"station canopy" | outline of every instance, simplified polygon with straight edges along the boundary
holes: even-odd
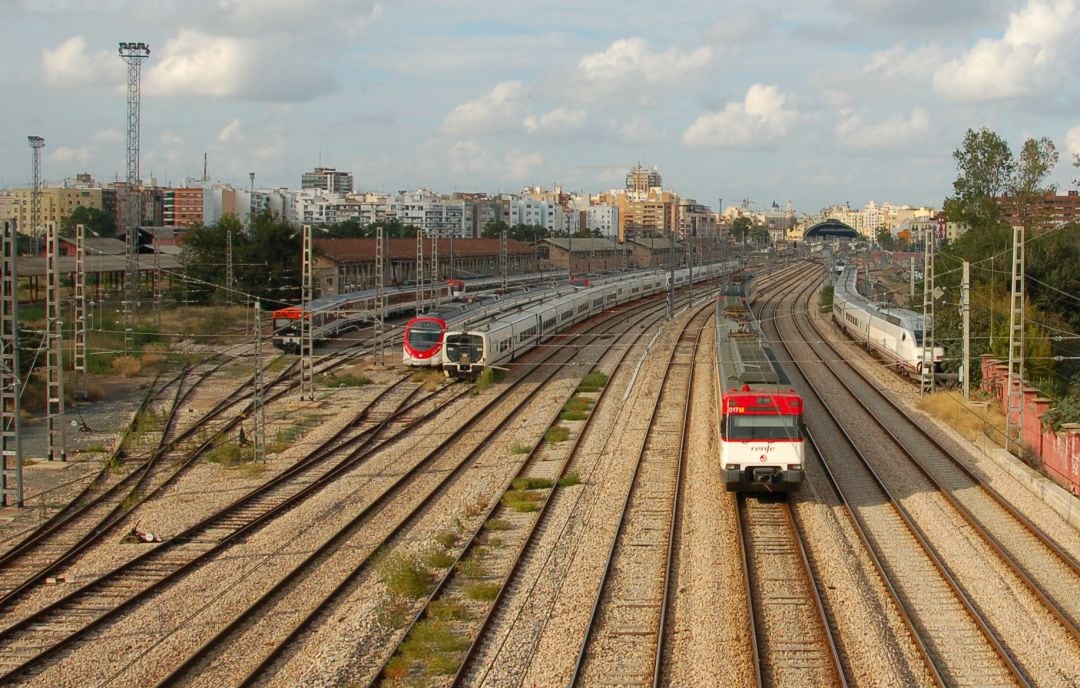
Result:
[[[853,228],[845,223],[832,218],[829,218],[814,225],[807,230],[804,235],[804,239],[840,238],[855,239],[859,237],[859,233]]]

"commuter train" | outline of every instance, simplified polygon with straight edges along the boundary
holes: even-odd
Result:
[[[726,491],[794,492],[802,485],[804,474],[803,403],[800,395],[793,389],[775,360],[756,322],[739,285],[734,285],[718,296],[716,307],[716,361],[720,398],[720,463]]]
[[[574,292],[499,317],[481,326],[467,326],[447,330],[442,349],[442,366],[447,375],[458,377],[473,377],[489,367],[497,367],[508,363],[533,347],[577,323],[618,305],[666,291],[671,277],[667,272],[650,272],[605,280],[589,287],[579,288]],[[721,263],[694,268],[694,281],[706,280],[722,275]],[[690,280],[688,269],[675,271],[675,287],[685,286]]]
[[[924,324],[923,315],[905,309],[880,307],[857,292],[857,266],[847,265],[835,282],[832,309],[833,318],[844,332],[908,374],[918,376],[922,373],[924,350],[923,346]],[[934,346],[932,353],[933,371],[940,374],[944,350],[942,346]]]
[[[377,290],[367,290],[326,296],[311,300],[308,311],[311,318],[313,343],[318,344],[351,329],[358,329],[364,321],[371,322],[377,315]],[[302,321],[305,311],[302,304],[275,309],[272,313],[274,346],[284,351],[294,353],[299,352]],[[490,276],[466,280],[452,279],[434,285],[439,300],[475,301],[474,291],[499,287],[504,282],[500,276]],[[415,310],[416,285],[389,286],[384,289],[387,317]],[[506,281],[512,285],[527,284],[545,277],[551,279],[559,273],[527,273],[514,276]]]

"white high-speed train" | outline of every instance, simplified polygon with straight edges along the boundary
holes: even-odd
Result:
[[[565,296],[509,313],[481,326],[467,329],[447,329],[442,350],[442,367],[448,375],[459,377],[473,377],[486,368],[508,363],[536,345],[573,325],[605,310],[638,299],[666,291],[671,275],[666,272],[653,272],[628,277],[614,282],[594,285]],[[721,276],[724,268],[723,263],[695,267],[693,273],[694,283]],[[675,286],[680,287],[690,283],[689,269],[675,271]],[[728,269],[734,269],[734,263],[728,263]]]
[[[857,292],[857,267],[848,264],[835,282],[832,309],[833,319],[850,336],[877,353],[889,363],[894,364],[910,374],[918,376],[922,373],[924,350],[923,346],[924,316],[909,310],[897,308],[882,308]],[[944,348],[934,345],[932,353],[934,372],[941,372],[941,363],[944,356]]]

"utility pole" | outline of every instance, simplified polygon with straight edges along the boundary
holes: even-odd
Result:
[[[312,249],[312,230],[311,225],[303,225],[302,230],[302,303],[303,315],[301,319],[301,378],[300,393],[301,399],[314,400],[313,361],[313,327],[311,305],[313,300]]]
[[[694,302],[693,291],[693,271],[694,249],[694,240],[696,233],[696,227],[692,226],[690,231],[689,244],[689,258],[688,262],[689,276],[688,284],[689,306],[692,307]]]
[[[934,256],[935,240],[934,231],[928,228],[924,232],[924,285],[923,318],[922,361],[920,376],[920,394],[933,393],[935,379],[933,367],[933,355],[934,343],[933,338],[934,300],[936,296],[934,284]]]
[[[671,320],[674,316],[674,306],[675,274],[675,228],[672,226],[669,238],[669,258],[670,274],[668,295],[667,314],[668,319]]]
[[[915,257],[913,255],[909,257],[909,299],[913,301],[915,296]]]
[[[49,438],[49,461],[57,460],[66,462],[66,452],[64,420],[65,411],[64,400],[62,326],[60,288],[60,272],[58,264],[58,228],[56,222],[46,222],[47,305],[46,310],[47,348],[47,382],[46,387],[48,432]]]
[[[500,257],[502,277],[502,285],[504,293],[507,289],[508,278],[507,251],[507,234],[506,230],[502,230],[500,237]]]
[[[384,230],[380,225],[376,230],[376,255],[375,266],[377,319],[376,324],[376,335],[380,365],[384,364],[385,297],[384,291],[385,277],[384,271],[385,251]]]
[[[964,261],[962,265],[961,302],[961,308],[963,332],[963,360],[962,364],[963,386],[963,393],[965,401],[970,400],[970,383],[971,379],[970,368],[970,265],[968,261]]]
[[[86,297],[85,242],[85,228],[83,224],[76,224],[76,271],[74,283],[74,305],[73,324],[74,328],[73,349],[73,369],[77,379],[76,385],[78,397],[84,400],[88,400],[88,391]]]
[[[21,509],[24,505],[23,480],[23,460],[21,444],[20,409],[20,397],[18,324],[18,286],[16,270],[16,247],[17,235],[14,222],[4,221],[0,238],[0,323],[0,461],[0,506],[16,505]]]
[[[36,257],[40,250],[40,235],[41,175],[41,150],[45,145],[45,139],[40,136],[28,136],[29,145],[32,150],[32,180],[30,219],[33,253]]]
[[[254,358],[253,422],[254,426],[252,435],[253,449],[253,461],[261,461],[265,459],[266,436],[264,399],[265,393],[261,362],[262,325],[261,314],[261,304],[259,299],[255,299],[254,304],[255,337]]]
[[[438,248],[438,230],[431,236],[431,280],[432,308],[437,309],[441,302],[441,293],[442,283],[440,277],[439,255]]]
[[[141,63],[150,57],[150,48],[146,42],[119,42],[118,54],[128,66],[127,99],[127,187],[121,205],[123,212],[123,226],[127,233],[127,273],[124,283],[124,352],[126,356],[133,345],[133,333],[137,299],[139,275],[138,258],[138,228],[141,221],[141,200],[137,191],[140,183],[139,159],[140,133],[140,85]]]
[[[226,273],[227,303],[231,305],[233,303],[234,285],[235,285],[234,276],[233,247],[233,233],[230,227],[226,233]]]
[[[423,302],[426,297],[424,291],[424,263],[423,240],[423,232],[418,229],[416,235],[416,256],[415,279],[415,315],[420,316],[423,311]]]
[[[1017,454],[1021,453],[1023,448],[1024,382],[1025,321],[1024,314],[1025,297],[1024,291],[1025,251],[1025,223],[1013,227],[1012,268],[1010,295],[1010,313],[1009,352],[1007,384],[1007,408],[1005,424],[1005,449],[1011,451],[1010,444],[1016,448]]]

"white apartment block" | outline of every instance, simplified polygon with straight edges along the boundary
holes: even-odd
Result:
[[[590,231],[599,231],[602,236],[613,240],[617,237],[619,222],[619,210],[617,206],[606,204],[587,206],[584,210],[586,225],[586,229]]]

